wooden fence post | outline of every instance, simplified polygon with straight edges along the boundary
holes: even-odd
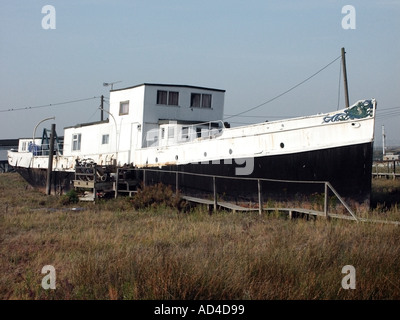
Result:
[[[329,217],[328,212],[328,190],[329,192],[327,182],[325,182],[324,185],[324,210],[325,218],[328,218]]]
[[[258,184],[258,194],[259,210],[259,215],[263,214],[262,213],[263,207],[262,190],[261,183],[260,179],[257,180]]]
[[[213,176],[213,188],[214,204],[214,211],[218,210],[217,209],[217,195],[216,182],[216,178],[217,177]]]
[[[177,170],[176,172],[176,195],[178,195],[179,187],[179,175]]]
[[[49,148],[48,167],[47,170],[46,189],[46,194],[49,195],[51,194],[52,173],[53,165],[54,142],[55,140],[55,124],[52,124],[50,137]]]
[[[118,195],[118,191],[119,177],[119,169],[117,166],[116,172],[115,187],[115,197],[116,199]]]

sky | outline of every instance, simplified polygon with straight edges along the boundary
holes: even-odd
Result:
[[[273,0],[167,0],[112,0],[61,1],[1,0],[0,8],[0,139],[31,137],[36,124],[46,118],[54,116],[58,135],[62,136],[62,128],[76,124],[100,120],[100,96],[109,97],[109,87],[102,86],[104,82],[116,82],[114,89],[145,83],[181,84],[225,89],[225,118],[241,113],[272,99],[303,81],[340,56],[341,48],[345,48],[350,105],[361,99],[376,98],[378,105],[375,133],[375,145],[381,145],[383,124],[388,145],[400,146],[400,0],[348,0],[344,1],[296,0],[283,1]],[[229,118],[233,126],[264,121],[334,111],[345,106],[343,83],[339,59],[305,83],[269,103],[237,117]],[[43,28],[50,22],[47,9],[42,14],[42,8],[50,4],[55,10],[55,29]],[[341,9],[349,4],[355,9],[353,15]],[[51,125],[49,120],[38,127],[38,132]],[[342,28],[351,22],[353,29]]]

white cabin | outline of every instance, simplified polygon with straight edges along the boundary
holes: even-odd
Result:
[[[223,126],[221,119],[223,118],[225,90],[184,85],[154,84],[146,83],[122,89],[117,89],[110,91],[110,104],[109,111],[104,111],[110,116],[107,120],[68,127],[64,130],[64,157],[94,158],[96,162],[103,164],[116,164],[121,165],[134,163],[135,150],[149,147],[166,146],[191,141],[195,139],[217,134]]]

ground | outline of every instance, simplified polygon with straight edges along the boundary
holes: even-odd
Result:
[[[255,299],[335,299],[400,299],[400,228],[394,225],[375,223],[359,223],[342,220],[318,218],[314,220],[298,219],[290,220],[283,213],[236,213],[221,211],[211,215],[205,208],[197,207],[185,212],[168,203],[142,208],[134,208],[132,200],[124,197],[91,203],[72,203],[65,197],[45,195],[32,189],[16,174],[0,174],[0,299],[167,299]],[[379,202],[374,210],[356,212],[359,216],[400,221],[400,213],[396,204]],[[396,194],[400,189],[398,181],[374,181],[374,196],[380,201],[388,194]],[[44,289],[42,268],[47,265],[53,266],[56,274],[55,289]],[[353,266],[356,274],[355,289],[345,289],[348,274],[341,271],[346,266]]]

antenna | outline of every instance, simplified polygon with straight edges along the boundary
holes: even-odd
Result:
[[[108,82],[110,83],[105,82],[104,81],[103,86],[108,87],[106,86],[111,86],[110,92],[111,91],[113,90],[113,85],[116,83],[123,82],[121,81],[116,81],[114,82]]]

